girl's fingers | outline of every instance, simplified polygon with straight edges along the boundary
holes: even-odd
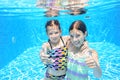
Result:
[[[95,68],[96,66],[96,64],[94,63],[90,63],[86,65],[90,68]]]
[[[87,58],[86,61],[86,65],[87,63],[88,67],[92,68],[96,67],[96,62],[91,58]]]

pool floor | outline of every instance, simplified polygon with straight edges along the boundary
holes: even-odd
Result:
[[[36,46],[34,47],[28,48],[27,50],[20,54],[20,55],[10,62],[10,63],[0,70],[0,80],[41,80],[44,76],[45,71],[44,66],[40,60],[39,53],[41,47],[40,46]],[[95,43],[90,43],[90,46],[95,49],[98,53],[99,55],[99,59],[102,70],[102,77],[98,80],[120,80],[119,73],[120,75],[120,63],[119,65],[120,58],[119,53],[120,55],[120,47],[115,45],[116,44],[113,44],[105,42],[93,42]],[[90,74],[91,80],[97,80],[91,73],[93,72],[90,72]]]

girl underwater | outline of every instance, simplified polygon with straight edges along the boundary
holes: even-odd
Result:
[[[92,49],[88,46],[88,42],[85,39],[87,35],[87,31],[86,26],[83,21],[78,20],[74,22],[73,22],[69,29],[70,39],[68,46],[68,54],[67,71],[66,76],[67,74],[67,80],[88,80],[88,72],[90,68],[93,69],[93,73],[95,77],[100,78],[102,74],[102,73],[98,59],[98,55],[96,51],[93,49]]]
[[[45,64],[46,68],[46,72],[44,80],[64,80],[66,73],[67,64],[67,60],[68,50],[66,46],[67,38],[67,36],[61,37],[61,30],[60,25],[58,21],[59,20],[51,20],[47,22],[46,27],[46,31],[49,38],[48,42],[44,43],[40,52],[40,57],[43,63]]]

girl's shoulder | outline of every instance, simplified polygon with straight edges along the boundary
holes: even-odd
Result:
[[[42,48],[49,48],[50,47],[48,42],[46,42],[42,44]]]
[[[70,40],[70,36],[62,36],[62,38],[65,44],[67,45]]]
[[[91,50],[92,55],[98,57],[98,54],[96,50],[92,49]]]
[[[70,39],[70,36],[66,35],[64,36],[62,36],[62,38],[67,40]]]
[[[50,46],[48,42],[46,42],[42,44],[41,52],[46,53],[50,50]]]

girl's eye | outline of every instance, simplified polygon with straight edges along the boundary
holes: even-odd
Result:
[[[49,35],[52,35],[52,33],[49,33]]]
[[[73,35],[70,35],[71,38],[73,38]]]
[[[80,35],[76,35],[76,37],[80,37]]]
[[[55,34],[58,34],[58,32],[55,32]]]

